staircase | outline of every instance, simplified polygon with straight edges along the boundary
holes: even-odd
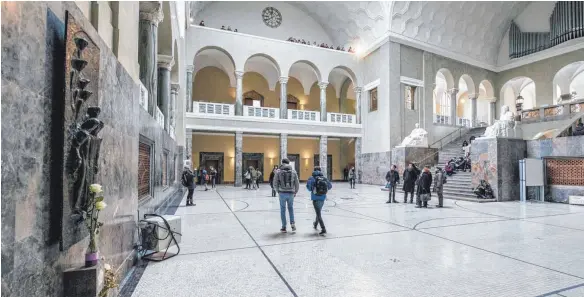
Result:
[[[495,202],[497,199],[478,199],[472,190],[472,178],[470,170],[466,172],[460,171],[456,171],[456,173],[451,176],[447,177],[447,182],[443,187],[443,195],[445,199],[462,200],[476,202]],[[461,157],[464,153],[462,147],[463,140],[468,140],[472,136],[478,137],[483,135],[486,129],[483,127],[481,128],[474,128],[461,137],[443,146],[441,150],[438,152],[439,156],[439,167],[444,168],[444,165],[451,159]],[[403,193],[402,187],[398,187],[398,192]]]
[[[470,170],[466,172],[460,171],[456,171],[456,173],[451,176],[447,177],[447,182],[443,188],[443,194],[445,199],[463,200],[477,202],[493,202],[497,199],[478,199],[472,190],[472,176]],[[468,141],[471,136],[479,137],[479,136],[483,135],[486,128],[474,128],[461,138],[447,144],[439,151],[439,166],[443,168],[446,163],[451,159],[463,156],[462,144],[464,140]]]

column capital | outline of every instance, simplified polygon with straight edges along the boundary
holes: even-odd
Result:
[[[139,20],[145,20],[150,22],[156,26],[164,20],[164,16],[162,8],[162,1],[145,1],[139,3]]]
[[[187,73],[191,72],[190,73],[194,72],[194,65],[187,65],[186,67],[186,71]]]
[[[485,98],[484,100],[488,101],[490,103],[494,103],[498,100],[497,99],[496,97],[491,97],[493,98]]]
[[[319,88],[322,90],[322,89],[326,89],[329,83],[327,82],[322,82],[318,83]]]
[[[287,84],[287,83],[289,79],[289,77],[280,77],[279,80],[280,84]]]
[[[479,95],[479,93],[475,93],[473,94],[469,94],[468,97],[470,100],[474,100],[478,99]]]
[[[235,73],[236,78],[241,79],[243,78],[245,72],[244,71],[236,70]]]
[[[171,92],[175,94],[178,94],[178,92],[180,89],[180,84],[176,83],[171,83]]]
[[[355,86],[357,87],[353,87],[354,92],[357,93],[361,93],[363,91],[363,87],[359,87]]]
[[[158,68],[165,68],[169,70],[170,71],[174,65],[174,60],[173,56],[167,55],[163,55],[159,54],[157,57],[158,59]]]
[[[456,88],[450,88],[452,89],[449,89],[446,91],[450,94],[455,94],[460,90]]]

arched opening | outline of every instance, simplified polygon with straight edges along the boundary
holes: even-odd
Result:
[[[342,66],[333,68],[328,77],[329,86],[327,89],[327,112],[355,114],[356,105],[354,90],[351,86],[355,84],[355,78],[354,73],[347,68]],[[334,89],[334,96],[332,96],[328,93],[330,88]]]
[[[479,85],[479,95],[477,99],[477,126],[486,126],[491,125],[494,117],[495,116],[491,107],[490,103],[494,101],[494,90],[491,83],[487,80],[483,80]]]
[[[465,74],[460,77],[458,84],[458,87],[456,113],[457,120],[456,125],[470,127],[472,118],[472,104],[470,100],[475,94],[474,82],[470,76]]]
[[[578,61],[565,66],[556,73],[553,81],[554,87],[553,92],[554,100],[554,104],[571,100],[584,98],[584,61]]]
[[[514,113],[516,117],[519,117],[522,110],[532,109],[536,107],[536,87],[534,82],[531,78],[525,77],[516,77],[506,82],[501,89],[501,93],[502,105],[507,105],[510,111]]]
[[[443,68],[438,71],[436,75],[435,80],[433,94],[433,110],[434,118],[433,122],[440,124],[451,124],[451,108],[453,108],[451,105],[451,100],[449,91],[454,87],[454,81],[453,77],[451,73],[448,69]]]
[[[205,47],[198,51],[193,62],[194,67],[193,72],[193,81],[191,97],[193,101],[223,103],[232,105],[235,101],[235,88],[236,84],[235,73],[235,64],[231,55],[223,49],[218,47]]]

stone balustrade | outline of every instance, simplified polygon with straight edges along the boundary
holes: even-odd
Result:
[[[221,115],[234,116],[234,105],[232,104],[215,103],[203,102],[198,102],[196,100],[193,104],[193,112],[197,114],[212,114]]]
[[[289,109],[288,112],[288,119],[292,120],[313,121],[320,121],[320,112],[314,111],[299,110]]]
[[[529,123],[561,120],[569,118],[572,114],[584,112],[584,99],[577,100],[573,100],[569,102],[554,105],[535,108],[533,109],[523,110],[521,113],[521,121],[524,123]]]
[[[248,106],[244,106],[243,112],[243,116],[256,117],[265,118],[278,119],[280,118],[279,109],[279,108],[260,107]]]
[[[165,118],[164,114],[162,112],[159,107],[156,107],[155,114],[155,119],[160,126],[164,128]]]
[[[328,115],[328,122],[335,123],[339,123],[356,124],[356,116],[352,114],[348,114],[336,113],[329,112]]]

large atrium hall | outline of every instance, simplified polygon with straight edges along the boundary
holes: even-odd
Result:
[[[45,1],[1,1],[1,297],[249,297],[471,297],[584,297],[584,1]]]

